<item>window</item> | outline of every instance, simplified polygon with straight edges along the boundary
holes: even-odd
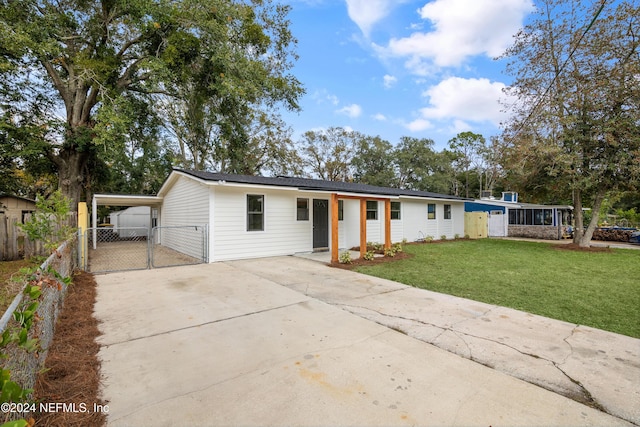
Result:
[[[451,205],[449,204],[445,204],[444,207],[444,219],[451,219]]]
[[[342,200],[338,200],[338,220],[341,221],[343,220],[344,212],[344,201]]]
[[[429,203],[428,206],[428,213],[427,218],[430,220],[436,219],[436,205],[431,203]]]
[[[377,220],[378,218],[378,202],[376,201],[366,201],[366,219],[369,220]]]
[[[247,195],[247,231],[264,231],[264,195]]]
[[[391,210],[390,219],[393,220],[400,220],[401,218],[401,203],[399,202],[391,202],[390,205]]]
[[[309,219],[309,199],[299,198],[297,200],[297,220],[300,221],[308,221]]]

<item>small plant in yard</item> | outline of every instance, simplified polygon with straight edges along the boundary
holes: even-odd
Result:
[[[368,261],[372,261],[374,259],[374,255],[375,255],[374,251],[369,250],[364,254],[363,258]]]
[[[395,257],[396,253],[396,250],[392,247],[384,250],[384,255],[388,257]]]
[[[66,224],[67,217],[70,210],[70,201],[58,190],[46,199],[38,197],[36,203],[36,210],[28,221],[20,226],[30,239],[43,241],[45,248],[52,252],[63,242],[71,237],[75,230]]]
[[[339,262],[345,264],[351,264],[352,262],[351,255],[349,251],[344,251],[346,252],[341,253],[339,257]]]
[[[424,241],[427,242],[432,242],[434,239],[434,237],[430,235],[426,235],[428,236],[425,236]]]
[[[447,240],[447,236],[445,235],[441,235],[440,238],[442,240]]]
[[[460,239],[460,235],[456,233],[454,236],[455,241],[456,240]]]
[[[381,243],[380,243],[374,242],[376,243],[372,243],[373,250],[376,252],[380,252],[383,251],[384,247],[385,246]]]
[[[400,253],[404,251],[403,246],[401,243],[397,243],[392,246],[396,253]]]
[[[4,349],[10,345],[14,345],[29,353],[40,351],[38,338],[31,338],[30,333],[33,327],[40,319],[37,314],[40,298],[44,287],[56,287],[61,290],[62,283],[68,285],[72,279],[61,277],[53,268],[49,268],[43,272],[38,269],[25,268],[20,270],[20,279],[26,282],[21,303],[13,313],[13,318],[17,326],[8,326],[0,337],[0,359],[5,359]],[[33,390],[24,388],[19,384],[11,380],[11,372],[3,363],[0,367],[0,402],[4,406],[11,403],[18,404],[24,404],[25,409],[35,407],[35,403],[29,401]],[[33,420],[20,419],[2,424],[2,426],[20,427],[33,425]]]

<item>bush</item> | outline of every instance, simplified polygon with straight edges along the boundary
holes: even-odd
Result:
[[[345,264],[351,264],[352,262],[351,255],[349,251],[346,251],[339,255],[339,262]]]
[[[373,251],[370,250],[366,252],[365,253],[363,257],[363,258],[368,261],[372,261],[374,259],[374,255],[375,255]]]
[[[440,238],[442,240],[447,240],[447,236],[445,235],[441,235]]]

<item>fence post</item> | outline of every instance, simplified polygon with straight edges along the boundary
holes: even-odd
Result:
[[[78,262],[80,266],[85,266],[85,256],[86,252],[85,247],[86,243],[84,238],[82,238],[85,234],[88,227],[88,210],[86,202],[78,202],[78,214],[77,218],[78,236]]]

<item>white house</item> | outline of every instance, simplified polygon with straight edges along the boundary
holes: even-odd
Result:
[[[404,240],[413,241],[429,236],[439,240],[443,235],[448,239],[464,235],[464,202],[469,199],[428,192],[379,187],[354,183],[325,181],[312,179],[237,175],[175,169],[166,180],[156,196],[133,196],[131,204],[144,204],[158,209],[158,223],[161,227],[194,226],[206,226],[208,230],[208,262],[248,258],[286,255],[321,250],[330,250],[332,259],[337,261],[339,250],[359,246],[363,252],[367,241],[388,245]],[[94,199],[94,212],[96,203],[114,205],[117,196],[120,204],[128,201],[122,196],[96,195]],[[173,243],[166,232],[162,244],[185,253],[190,251],[185,242]]]

